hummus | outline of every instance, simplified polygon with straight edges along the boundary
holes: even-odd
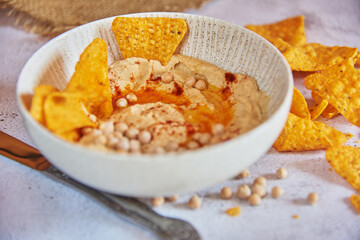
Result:
[[[159,61],[133,57],[113,63],[109,68],[109,78],[113,99],[114,110],[110,118],[106,120],[115,124],[120,123],[124,126],[138,130],[138,134],[142,131],[150,132],[151,140],[143,142],[134,130],[135,137],[130,137],[138,140],[141,144],[133,143],[139,152],[157,152],[192,149],[228,140],[246,132],[255,127],[265,120],[267,116],[265,110],[268,98],[258,87],[256,82],[253,78],[240,74],[233,74],[201,60],[187,56],[175,54],[166,66],[161,65]],[[125,129],[121,134],[125,139],[129,134]],[[113,145],[109,148],[117,149]]]

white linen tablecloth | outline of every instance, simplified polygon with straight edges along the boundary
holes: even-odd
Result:
[[[335,239],[360,239],[360,215],[350,203],[349,197],[356,192],[348,183],[332,170],[326,160],[324,151],[314,151],[294,153],[277,153],[273,148],[256,163],[249,167],[251,173],[250,177],[242,180],[230,180],[197,192],[204,202],[199,210],[188,210],[186,203],[192,193],[181,195],[179,201],[156,208],[157,212],[166,216],[176,217],[187,220],[198,230],[203,239]],[[51,180],[34,170],[30,169],[4,157],[0,157],[0,240],[55,240],[59,239],[76,240],[100,239],[104,240],[121,239],[155,239],[150,233],[116,216],[111,212],[77,191]],[[207,3],[197,10],[191,10],[187,12],[223,19],[240,25],[269,23],[301,14],[305,15],[306,34],[309,42],[317,42],[327,45],[342,45],[360,48],[360,0],[331,1],[323,0],[298,0],[294,1],[282,0],[216,0]],[[6,16],[6,10],[0,10],[0,130],[32,145],[23,125],[16,105],[15,88],[18,76],[23,66],[33,53],[50,39],[28,33],[19,28],[13,26],[14,18]],[[264,174],[268,179],[267,191],[276,185],[282,186],[286,193],[279,199],[274,199],[268,194],[260,206],[252,207],[245,201],[234,198],[230,200],[221,200],[218,194],[223,186],[229,186],[235,191],[240,184],[252,183],[253,179]],[[340,116],[330,120],[319,119],[341,131],[352,133],[355,137],[349,141],[349,145],[358,146],[360,130]],[[312,104],[310,92],[303,87],[303,74],[297,72],[294,83]],[[311,207],[306,201],[307,194],[313,191],[319,193],[320,199],[317,205]],[[233,219],[224,213],[226,208],[241,205],[242,213]],[[281,180],[276,179],[275,172],[280,166],[285,166],[289,172],[288,178]],[[299,215],[298,219],[294,219],[292,215]]]

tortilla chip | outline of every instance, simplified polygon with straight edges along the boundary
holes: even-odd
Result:
[[[227,214],[232,217],[238,216],[241,212],[241,207],[239,206],[235,206],[237,207],[230,208],[225,211],[226,213]]]
[[[350,197],[350,201],[355,208],[358,212],[360,215],[360,195],[353,195]]]
[[[290,112],[301,118],[310,119],[310,115],[306,100],[299,90],[294,87],[293,92],[292,104],[291,107]]]
[[[299,151],[314,150],[325,149],[332,146],[331,141],[327,137],[316,125],[313,121],[306,119],[301,118],[291,113],[289,113],[287,121],[280,135],[273,145],[276,150],[280,152],[285,151]]]
[[[351,59],[356,56],[357,52],[357,48],[343,47],[336,46],[332,47],[324,46],[318,43],[312,43],[301,46],[292,46],[281,39],[278,38],[273,44],[280,50],[288,62],[292,70],[297,71],[316,71],[325,69],[329,67],[337,64],[345,60]]]
[[[322,100],[320,103],[316,104],[313,106],[309,108],[310,116],[311,116],[311,120],[314,120],[319,117],[324,110],[325,110],[328,105],[328,101],[323,99]]]
[[[73,133],[67,133],[77,129],[88,126],[91,127],[95,127],[95,123],[93,123],[83,109],[82,102],[83,96],[76,92],[54,92],[47,97],[44,105],[44,109],[47,128],[52,131],[58,135],[63,135],[67,136],[68,134],[73,135]]]
[[[332,144],[332,146],[340,146],[347,142],[348,138],[347,135],[324,123],[316,121],[314,121],[315,125],[325,134]]]
[[[275,23],[262,25],[246,25],[245,27],[252,31],[253,31],[262,36],[268,40],[273,43],[275,39],[280,38],[284,41],[294,46],[298,46],[306,44],[306,40],[304,22],[304,16],[298,16],[290,18]]]
[[[116,17],[112,24],[112,30],[114,33],[122,55],[124,59],[132,57],[141,57],[150,60],[159,60],[162,65],[166,65],[180,43],[187,31],[186,21],[184,19],[170,18],[159,18],[161,17],[146,18]]]
[[[335,108],[330,104],[328,103],[326,108],[324,109],[322,113],[321,113],[324,117],[329,119],[334,117],[339,114],[339,113],[336,108]],[[318,104],[325,99],[322,99],[322,98],[312,91],[312,97],[316,104]]]
[[[49,85],[39,85],[41,86],[37,86],[34,90],[34,96],[33,96],[30,110],[30,114],[40,123],[44,125],[45,125],[44,108],[44,102],[46,98],[49,94],[53,92],[58,91],[57,89]]]
[[[319,73],[312,74],[305,77],[305,86],[319,96],[328,101],[333,106],[350,122],[359,127],[360,127],[360,98],[359,94],[360,90],[360,70],[356,70],[349,60],[341,63],[324,70]]]
[[[86,48],[81,55],[79,60],[75,67],[75,71],[66,88],[65,92],[81,92],[82,97],[82,101],[88,112],[95,115],[99,118],[104,118],[109,117],[113,110],[112,103],[112,96],[108,77],[107,48],[105,41],[99,38],[95,38]]]
[[[326,150],[326,158],[331,165],[339,175],[343,177],[346,181],[360,193],[360,148],[348,146],[338,146],[336,147],[332,147]]]

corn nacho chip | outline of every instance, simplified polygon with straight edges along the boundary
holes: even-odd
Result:
[[[89,118],[83,109],[82,102],[83,96],[76,92],[54,92],[49,95],[46,99],[44,106],[44,110],[45,114],[47,128],[54,132],[54,133],[61,134],[77,129],[87,126],[96,126]]]
[[[338,146],[336,147],[332,147],[326,150],[326,158],[330,164],[340,176],[341,176],[353,187],[360,193],[360,148],[348,146]]]
[[[354,59],[355,61],[355,63],[353,63],[357,66],[360,66],[360,52],[357,52],[357,53]]]
[[[273,145],[276,150],[280,152],[285,151],[301,151],[312,150],[325,149],[333,145],[331,142],[323,132],[318,128],[314,122],[308,119],[304,119],[297,116],[289,112],[288,118],[283,130],[278,138]]]
[[[114,33],[122,55],[124,59],[131,57],[141,57],[150,60],[159,60],[164,66],[168,63],[171,57],[183,38],[187,30],[186,22],[184,19],[170,18],[162,18],[158,17],[150,18],[142,18],[116,17],[112,24],[112,30]]]
[[[49,85],[39,85],[41,86],[37,86],[34,90],[34,97],[33,95],[30,111],[30,113],[35,119],[36,120],[43,125],[45,125],[44,106],[44,102],[46,98],[49,94],[53,92],[58,91],[57,89]]]
[[[83,103],[89,113],[93,114],[100,118],[107,118],[112,112],[112,96],[108,77],[107,50],[107,45],[102,39],[96,38],[88,45],[80,56],[78,63],[76,64],[75,71],[66,88],[65,92],[81,92]]]
[[[291,107],[290,112],[301,118],[310,119],[310,114],[308,108],[307,103],[304,97],[299,90],[294,87],[293,91],[293,95]]]
[[[325,110],[328,105],[328,101],[323,99],[322,99],[320,103],[316,104],[313,106],[309,108],[310,116],[311,116],[311,120],[314,120],[319,117],[324,110]]]
[[[332,146],[339,146],[344,144],[348,139],[347,135],[326,124],[318,121],[314,121],[315,125],[325,134],[332,144]]]
[[[332,105],[328,103],[326,108],[324,109],[322,113],[321,113],[324,117],[329,119],[334,117],[339,114],[339,113]],[[325,99],[322,99],[322,98],[312,91],[312,97],[315,103],[318,104]]]
[[[360,88],[360,70],[356,70],[349,60],[341,63],[324,70],[319,73],[312,74],[305,77],[305,86],[319,96],[328,101],[333,106],[350,122],[359,127],[360,127],[360,98],[359,94]]]
[[[292,70],[297,71],[305,71],[309,72],[321,70],[325,69],[329,67],[337,64],[345,60],[351,59],[355,57],[357,53],[357,49],[355,48],[334,46],[332,47],[322,45],[318,43],[312,43],[301,46],[292,46],[281,39],[278,38],[273,44],[280,50],[288,62]]]
[[[355,208],[358,212],[360,215],[360,195],[353,195],[350,197],[350,201]]]
[[[297,16],[280,21],[275,23],[262,25],[246,25],[245,28],[255,32],[262,36],[271,42],[275,42],[275,39],[280,38],[291,45],[298,46],[306,44],[306,40],[304,22],[304,16]]]

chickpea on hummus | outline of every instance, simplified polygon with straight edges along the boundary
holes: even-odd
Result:
[[[82,132],[83,136],[78,143],[95,148],[120,152],[153,153],[178,152],[197,148],[225,141],[251,130],[265,120],[267,116],[265,109],[269,98],[258,89],[257,83],[253,78],[240,74],[233,74],[201,60],[187,56],[175,54],[171,58],[169,63],[164,67],[159,61],[134,57],[114,62],[109,68],[109,78],[112,95],[114,110],[111,116],[103,121],[92,119],[100,122],[99,128],[85,128]]]

